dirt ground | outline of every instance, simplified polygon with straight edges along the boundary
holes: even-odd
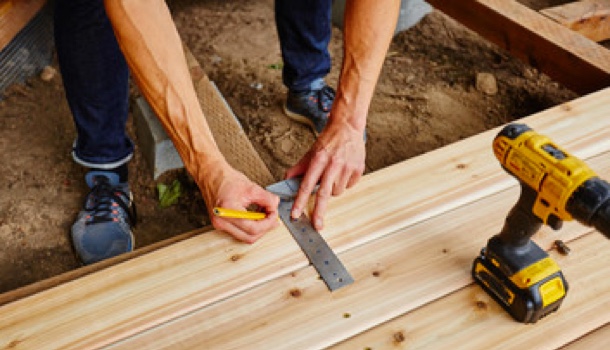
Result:
[[[395,36],[385,62],[370,111],[367,127],[367,173],[379,169],[572,99],[577,95],[530,67],[518,61],[439,12],[433,12],[415,27]],[[0,189],[0,293],[77,268],[80,264],[71,249],[69,230],[87,192],[83,179],[85,170],[72,161],[70,153],[75,131],[61,84],[61,77],[58,72],[48,81],[37,77],[9,89],[0,104]],[[234,1],[216,0],[168,0],[181,37],[219,88],[243,126],[260,156],[277,179],[304,154],[315,138],[309,129],[289,121],[280,111],[286,91],[281,82],[281,72],[277,67],[281,60],[273,15],[273,0]],[[154,182],[151,169],[137,147],[134,159],[130,164],[130,180],[139,212],[139,222],[134,231],[138,248],[209,224],[205,207],[196,187],[184,171],[173,171]],[[177,205],[162,210],[158,204],[157,183],[168,183],[177,177],[186,188]],[[335,28],[330,48],[333,59],[333,69],[327,80],[332,85],[336,85],[341,58],[341,32]],[[477,73],[489,73],[497,83],[497,93],[476,87]],[[130,117],[129,130],[137,144],[135,130]]]

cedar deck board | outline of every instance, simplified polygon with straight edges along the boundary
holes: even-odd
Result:
[[[21,344],[23,348],[35,348],[42,344],[51,348],[86,348],[102,346],[131,336],[262,284],[307,266],[307,260],[285,229],[279,228],[252,246],[237,243],[222,233],[214,232],[196,237],[7,305],[0,308],[0,339]],[[366,176],[356,188],[330,204],[328,216],[329,228],[322,233],[339,253],[479,199],[515,185],[511,177],[502,172],[491,152],[490,143],[497,129]],[[588,158],[610,148],[610,121],[607,117],[607,107],[610,103],[610,92],[604,90],[523,120],[537,130],[546,134],[580,158]],[[339,219],[351,210],[356,210],[349,222]],[[457,181],[452,186],[447,180]]]
[[[520,190],[515,186],[509,189],[403,229],[376,241],[361,246],[339,255],[353,275],[356,283],[330,294],[311,266],[296,272],[296,276],[284,276],[245,292],[128,339],[112,348],[119,349],[141,348],[153,343],[157,349],[172,349],[179,345],[188,348],[199,346],[211,349],[225,348],[230,349],[321,349],[410,311],[464,288],[472,282],[469,271],[473,259],[489,237],[499,231],[506,215],[516,200]],[[599,259],[592,268],[598,279],[601,273],[597,271],[603,266],[609,275],[610,269],[601,257],[606,247],[610,250],[610,242],[600,248],[592,247],[584,253],[571,255],[569,259],[555,259],[560,263],[565,260],[578,261],[584,265],[591,264],[583,257]],[[578,224],[572,223],[561,232],[561,238],[565,239],[587,233],[591,230]],[[587,314],[588,324],[595,327],[583,330],[588,332],[610,319],[609,313]],[[566,336],[556,338],[556,344],[563,345],[581,334],[583,327],[574,325],[572,333],[555,330]],[[605,173],[610,172],[610,152],[590,160]],[[463,302],[443,304],[453,306],[452,312],[459,315],[472,308],[476,301]],[[545,229],[536,239],[545,247],[560,236]],[[610,281],[604,284],[598,282],[597,293],[608,295],[604,300],[610,299]],[[431,327],[425,330],[424,336],[439,338],[445,331]],[[368,344],[361,342],[348,345],[345,349],[364,349]],[[505,322],[505,314],[499,310],[493,315]],[[572,277],[591,276],[581,270]],[[436,346],[440,349],[449,348],[438,344],[423,344]],[[496,342],[497,338],[486,338],[487,342]],[[457,329],[467,333],[471,328]],[[478,321],[487,327],[484,318]],[[379,277],[372,276],[374,271],[379,272]],[[532,336],[538,336],[539,332],[533,332]],[[573,245],[574,251],[581,248]]]
[[[117,264],[151,252],[186,239],[212,230],[213,226],[206,226],[206,227],[193,231],[178,235],[174,237],[158,242],[151,244],[128,253],[124,254],[73,270],[34,283],[5,293],[0,294],[0,306],[41,292],[68,282],[74,280]]]
[[[547,74],[555,80],[581,94],[599,90],[610,85],[610,51],[598,44],[513,0],[462,0],[458,1],[430,0],[428,3],[507,51],[517,58]]]

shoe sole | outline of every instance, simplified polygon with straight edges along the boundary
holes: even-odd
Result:
[[[287,117],[292,120],[299,123],[304,125],[309,126],[314,133],[317,138],[319,134],[315,128],[315,126],[312,121],[308,118],[296,113],[292,112],[288,109],[286,104],[284,104],[283,107],[284,112]]]

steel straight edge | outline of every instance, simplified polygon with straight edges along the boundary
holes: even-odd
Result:
[[[307,265],[307,260],[285,229],[279,228],[254,245],[239,244],[221,232],[214,232],[187,240],[0,308],[0,339],[19,343],[25,348],[37,348],[42,344],[47,348],[94,348],[124,338],[280,276],[288,274]],[[367,175],[355,188],[330,203],[325,230],[321,233],[337,253],[376,239],[405,227],[507,188],[515,182],[503,172],[491,153],[491,141],[499,129],[494,129],[443,148]],[[540,132],[547,135],[570,152],[582,158],[587,158],[610,149],[610,120],[607,116],[610,97],[608,90],[603,90],[521,120]],[[73,332],[83,323],[89,324],[85,331]]]

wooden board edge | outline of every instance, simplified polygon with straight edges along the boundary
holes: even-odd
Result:
[[[107,268],[138,257],[187,239],[213,230],[213,226],[206,226],[206,227],[196,230],[178,235],[168,239],[154,243],[124,254],[96,263],[78,268],[34,283],[11,291],[0,294],[0,306],[16,301],[77,279],[97,272]]]
[[[584,335],[580,338],[562,347],[561,346],[561,350],[585,350],[596,349],[609,348],[610,344],[610,323],[605,325]]]

